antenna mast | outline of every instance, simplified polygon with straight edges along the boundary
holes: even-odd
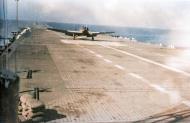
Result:
[[[15,0],[16,2],[16,16],[17,28],[19,27],[19,11],[18,13],[19,9],[19,3],[18,5],[19,1],[20,0]]]

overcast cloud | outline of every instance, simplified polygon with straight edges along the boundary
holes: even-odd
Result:
[[[190,5],[190,1],[186,0],[127,0],[20,0],[20,18],[27,20],[36,20],[60,22],[72,23],[93,24],[105,25],[126,26],[146,27],[169,28],[183,28],[190,29],[190,27],[187,25],[190,20]],[[8,0],[9,5],[9,18],[15,18],[15,0]]]

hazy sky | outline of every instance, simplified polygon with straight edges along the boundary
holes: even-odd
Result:
[[[20,18],[28,20],[38,20],[60,22],[72,23],[93,24],[107,25],[126,26],[148,27],[167,28],[185,28],[190,29],[190,26],[186,26],[190,21],[190,0],[20,0]],[[15,18],[15,0],[8,0],[9,8],[8,7],[9,14],[9,18]]]

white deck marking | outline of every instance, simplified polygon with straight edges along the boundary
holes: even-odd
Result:
[[[83,47],[85,50],[93,54],[95,54],[95,52],[89,49]]]
[[[99,54],[96,54],[96,57],[103,58],[103,56]]]
[[[95,52],[90,50],[89,52],[93,54],[95,54]]]
[[[164,88],[158,85],[152,84],[150,86],[159,91],[163,93],[169,94],[168,93],[168,91]]]
[[[102,58],[104,59],[103,60],[108,63],[113,63],[111,60],[103,58],[103,57],[102,55],[97,54],[93,51],[87,48],[82,47],[85,49],[85,50],[93,54],[96,54],[97,57]]]
[[[129,75],[140,80],[149,85],[152,84],[150,82],[141,76],[137,74],[133,73],[129,73]]]
[[[130,73],[128,74],[138,79],[141,79],[142,81],[142,77],[138,75],[133,73]]]
[[[119,65],[114,65],[115,67],[121,70],[125,70],[125,68]]]
[[[97,54],[93,51],[87,48],[82,47],[85,49],[85,50],[93,54],[96,54],[97,57],[102,58],[104,59],[103,60],[108,63],[113,63],[111,60],[103,58],[103,57],[102,55]],[[79,46],[80,46],[80,45],[79,44]]]
[[[190,101],[189,101],[186,99],[181,97],[179,93],[177,92],[179,91],[171,91],[164,88],[160,86],[155,84],[151,84],[151,82],[150,82],[141,76],[137,74],[133,73],[129,73],[129,75],[131,75],[133,77],[138,79],[147,84],[151,87],[160,92],[163,93],[167,94],[169,96],[172,103],[176,103],[176,104],[180,102],[185,105],[189,107],[190,107]]]
[[[112,61],[108,59],[103,59],[104,61],[108,63],[112,63]]]
[[[184,75],[190,77],[190,73],[186,72],[176,68],[162,64],[151,60],[137,55],[131,53],[121,50],[107,46],[100,44],[98,45],[111,49],[116,51],[130,56],[136,58],[145,62],[153,64],[161,67],[169,70],[172,71],[183,74]]]
[[[183,104],[189,107],[190,107],[190,101],[186,100],[185,100],[181,102],[183,103]]]
[[[151,87],[158,91],[160,91],[160,92],[169,94],[171,92],[168,91],[164,88],[158,85],[154,84],[153,84],[141,76],[137,74],[133,73],[129,73],[130,76],[131,74],[131,76],[136,78],[142,81],[147,84]]]

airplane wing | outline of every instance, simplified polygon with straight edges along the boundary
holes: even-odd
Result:
[[[72,36],[76,35],[74,36],[78,36],[82,35],[82,32],[78,31],[75,31],[65,30],[52,28],[48,28],[48,30],[50,30],[58,32],[65,33],[67,35]]]
[[[111,34],[116,32],[91,32],[90,31],[91,35],[95,36],[103,34]]]
[[[67,30],[63,30],[52,28],[48,28],[46,29],[58,32],[67,33]]]

